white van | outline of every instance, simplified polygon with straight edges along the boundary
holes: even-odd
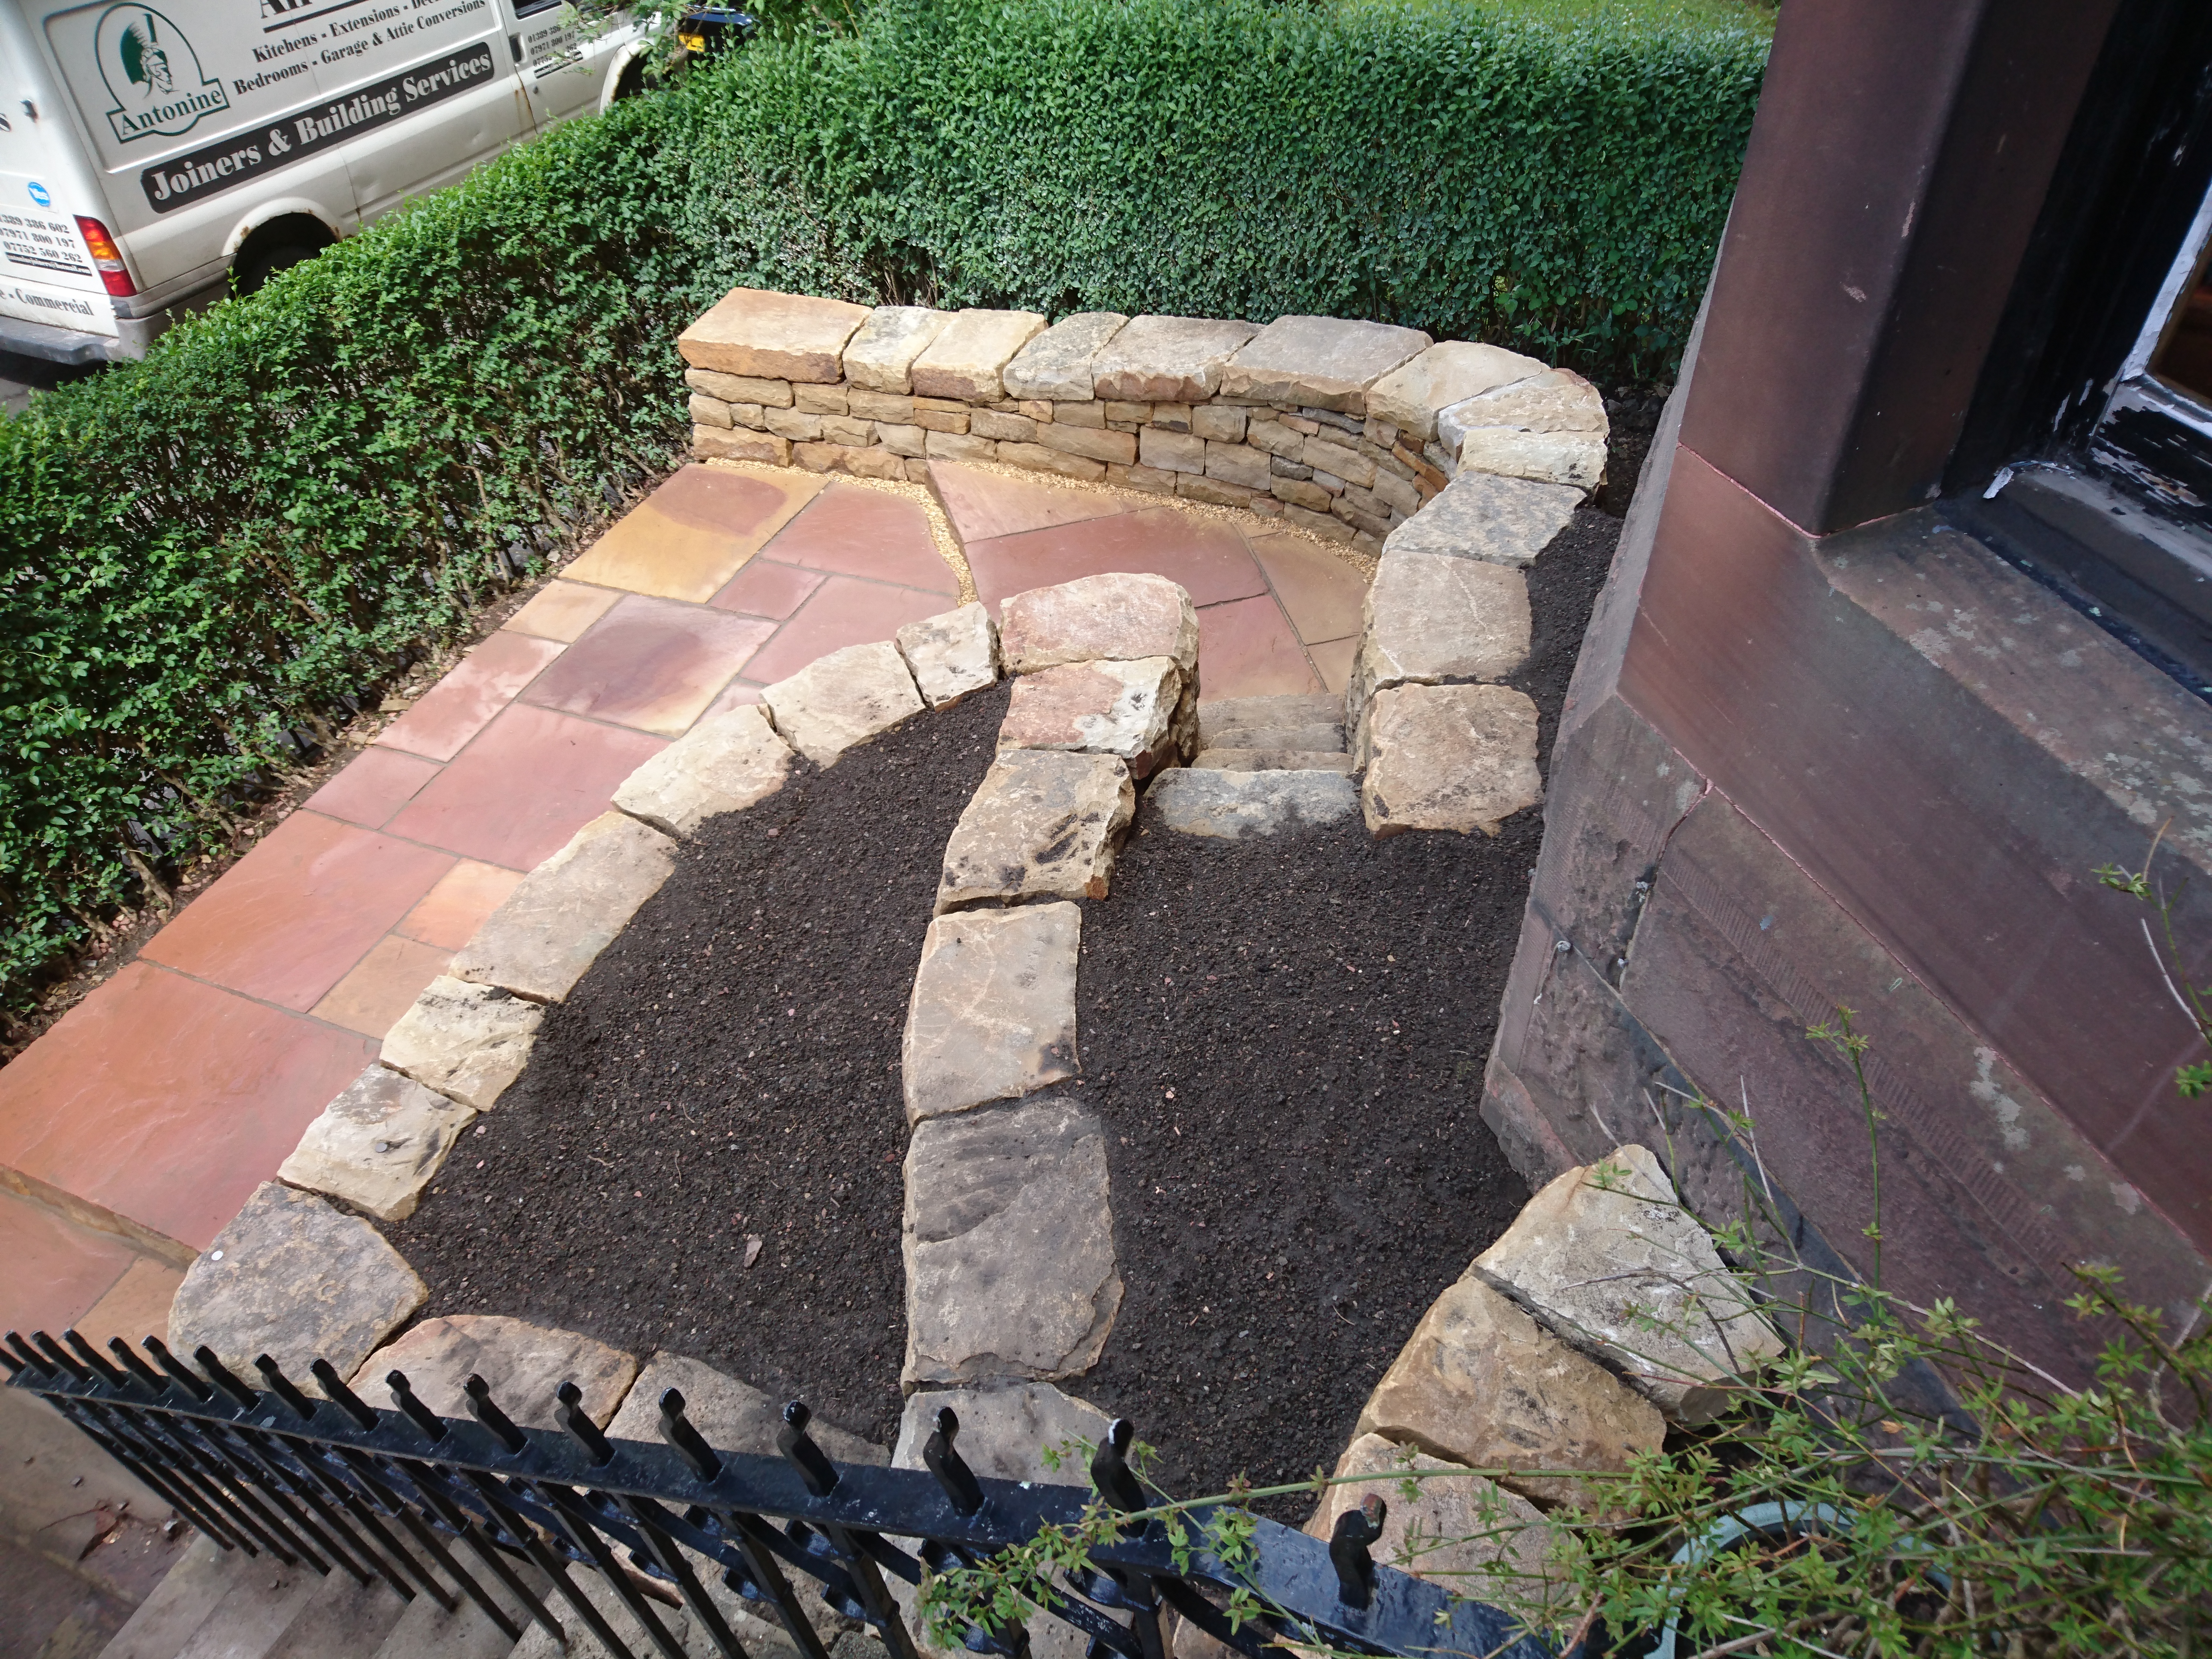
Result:
[[[570,115],[602,108],[639,82],[647,40],[623,14],[588,26],[562,0],[0,0],[0,349],[70,364],[141,356],[173,307],[202,305],[224,293],[232,271],[245,291],[410,198],[457,179],[472,167]]]

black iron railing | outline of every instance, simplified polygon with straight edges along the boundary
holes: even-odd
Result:
[[[668,1389],[659,1402],[664,1444],[609,1440],[581,1409],[574,1383],[560,1387],[562,1432],[517,1427],[477,1376],[465,1385],[473,1421],[441,1418],[415,1396],[399,1371],[386,1377],[398,1410],[371,1408],[325,1360],[311,1367],[323,1398],[308,1397],[267,1356],[257,1360],[262,1387],[248,1386],[203,1346],[189,1365],[150,1337],[139,1354],[118,1338],[104,1355],[73,1330],[62,1340],[9,1334],[0,1356],[12,1386],[40,1394],[218,1546],[390,1584],[404,1600],[427,1594],[451,1611],[464,1595],[514,1639],[524,1628],[459,1559],[464,1555],[506,1590],[513,1606],[566,1642],[555,1601],[620,1659],[631,1652],[569,1570],[594,1568],[652,1646],[670,1659],[685,1659],[656,1606],[685,1607],[726,1659],[748,1656],[698,1576],[700,1561],[810,1659],[828,1659],[793,1581],[810,1583],[832,1609],[872,1628],[895,1659],[916,1659],[915,1645],[886,1583],[975,1566],[1052,1524],[1075,1528],[1097,1498],[1120,1513],[1150,1507],[1126,1460],[1131,1425],[1117,1420],[1091,1460],[1091,1490],[978,1478],[959,1455],[954,1412],[940,1409],[921,1472],[835,1462],[810,1437],[805,1406],[787,1406],[776,1456],[714,1449],[687,1419],[681,1393]],[[1044,1592],[1043,1611],[1090,1638],[1089,1659],[1165,1659],[1168,1612],[1248,1656],[1280,1641],[1383,1655],[1549,1659],[1548,1650],[1506,1614],[1371,1560],[1380,1498],[1346,1513],[1327,1544],[1262,1517],[1241,1517],[1234,1563],[1202,1547],[1178,1549],[1158,1516],[1126,1523]],[[1019,1625],[966,1631],[968,1650],[1025,1659],[1026,1636]],[[1182,1516],[1187,1539],[1218,1537],[1202,1506]],[[1224,1602],[1261,1609],[1234,1629]]]

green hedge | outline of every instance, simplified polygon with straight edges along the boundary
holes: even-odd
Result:
[[[1272,317],[1288,311],[1370,316],[1522,345],[1609,378],[1665,373],[1681,346],[1723,220],[1765,60],[1764,32],[1674,17],[1533,20],[1486,6],[1271,8],[1247,0],[888,0],[848,34],[792,31],[658,94],[565,128],[280,278],[261,295],[178,326],[142,363],[46,395],[0,428],[0,1006],[20,1007],[95,916],[227,829],[242,804],[377,682],[681,452],[676,331],[736,282],[875,300]]]

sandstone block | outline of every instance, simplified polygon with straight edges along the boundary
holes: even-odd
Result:
[[[1349,775],[1358,769],[1352,757],[1340,750],[1316,750],[1268,748],[1218,748],[1202,750],[1190,764],[1194,769],[1232,772],[1272,772],[1327,771]]]
[[[1382,506],[1401,518],[1409,517],[1420,510],[1424,504],[1424,498],[1414,484],[1378,464],[1378,470],[1372,486],[1372,493]]]
[[[1355,1432],[1382,1436],[1464,1465],[1488,1468],[1626,1474],[1632,1455],[1659,1449],[1667,1427],[1658,1410],[1612,1373],[1547,1331],[1516,1304],[1471,1273],[1449,1287],[1428,1310],[1364,1407]],[[1576,1504],[1593,1510],[1603,1507],[1604,1481],[1583,1482],[1565,1473],[1509,1476],[1509,1485],[1548,1506]]]
[[[1296,746],[1341,749],[1345,716],[1344,699],[1335,693],[1281,694],[1210,700],[1199,705],[1202,741],[1206,745],[1227,744],[1248,733],[1270,733],[1265,742],[1244,742],[1241,746]],[[1310,742],[1306,739],[1318,729],[1325,729],[1328,735]]]
[[[564,847],[530,873],[454,957],[449,970],[453,978],[497,987],[538,1002],[559,1002],[672,871],[676,843],[659,831],[619,811],[610,811],[588,823]]]
[[[1241,407],[1221,405],[1206,405],[1194,408],[1191,416],[1191,434],[1212,442],[1243,444],[1251,411]]]
[[[1366,390],[1375,380],[1408,362],[1432,343],[1431,337],[1422,331],[1373,322],[1319,317],[1285,316],[1264,327],[1237,351],[1224,370],[1219,387],[1223,395],[1364,415]]]
[[[1255,500],[1258,492],[1215,478],[1189,474],[1178,474],[1176,492],[1181,497],[1225,507],[1246,507]]]
[[[1092,360],[1129,320],[1122,314],[1106,313],[1079,313],[1068,316],[1027,342],[1002,371],[1001,378],[1008,395],[1017,398],[1066,401],[1088,400],[1094,396]]]
[[[767,410],[763,417],[768,432],[793,441],[819,441],[821,437],[821,418],[817,416],[794,410]]]
[[[1183,699],[1182,674],[1170,658],[1153,657],[1127,661],[1101,660],[1064,664],[1023,676],[1016,682],[999,738],[999,749],[1068,750],[1116,757],[1140,781],[1181,757],[1186,747],[1178,718]]]
[[[1304,436],[1276,421],[1255,415],[1247,426],[1245,441],[1276,457],[1294,460],[1303,451]]]
[[[435,1173],[476,1113],[381,1065],[371,1065],[309,1125],[295,1151],[282,1164],[276,1174],[288,1183],[333,1196],[382,1220],[401,1220],[415,1212],[422,1188]]]
[[[998,458],[1002,464],[1072,478],[1096,482],[1106,477],[1108,469],[1104,464],[1033,443],[1001,442]]]
[[[968,434],[930,431],[926,435],[925,453],[931,459],[988,461],[996,459],[996,445],[993,441]]]
[[[750,403],[737,403],[727,405],[732,425],[758,432],[765,430],[764,423],[767,406]]]
[[[694,426],[692,453],[701,459],[721,459],[765,462],[780,465],[790,465],[791,446],[789,439],[762,432],[728,429],[710,426]]]
[[[1288,477],[1277,476],[1270,478],[1269,489],[1273,498],[1314,516],[1328,513],[1332,499],[1328,491],[1316,483]]]
[[[1069,402],[1051,405],[1054,422],[1063,426],[1096,429],[1105,428],[1107,424],[1104,410],[1105,405],[1097,402]]]
[[[732,422],[729,405],[726,402],[693,392],[690,396],[688,404],[689,417],[696,425],[726,428],[732,427]]]
[[[910,364],[911,387],[917,394],[981,403],[995,402],[1009,395],[1001,372],[1023,347],[1046,330],[1047,319],[1037,313],[1017,311],[967,310],[957,313]]]
[[[1519,570],[1474,560],[1394,551],[1383,558],[1364,603],[1364,632],[1346,705],[1354,722],[1362,718],[1370,698],[1381,688],[1411,684],[1432,685],[1455,681],[1497,681],[1516,672],[1526,659],[1532,635],[1525,578]]]
[[[1262,451],[1243,444],[1208,440],[1206,444],[1206,476],[1255,491],[1267,492],[1272,482],[1268,455]]]
[[[777,1435],[782,1425],[782,1402],[754,1387],[695,1359],[663,1352],[645,1363],[611,1419],[601,1422],[610,1438],[665,1444],[659,1428],[659,1401],[667,1389],[676,1388],[684,1397],[685,1417],[718,1451],[777,1456]],[[882,1466],[890,1460],[884,1449],[816,1416],[807,1431],[827,1455],[842,1462]]]
[[[899,628],[896,640],[924,700],[933,708],[995,684],[999,676],[997,635],[985,605],[973,602],[950,611]]]
[[[910,1123],[963,1110],[992,1101],[1016,1097],[1076,1074],[1074,996],[1081,915],[1073,903],[1059,902],[939,916],[929,925],[910,1002],[902,1051],[904,1097]]]
[[[1436,434],[1462,466],[1589,489],[1601,477],[1608,424],[1601,395],[1587,380],[1568,370],[1555,369],[1469,398],[1439,411]]]
[[[904,462],[898,454],[884,447],[872,447],[847,449],[843,457],[844,469],[854,476],[896,481],[904,479]]]
[[[1153,406],[1148,403],[1110,401],[1103,404],[1107,422],[1125,425],[1141,425],[1152,418]]]
[[[832,766],[846,750],[885,731],[922,708],[922,701],[896,645],[885,641],[844,647],[829,653],[791,676],[765,689],[762,697],[778,732],[805,757],[822,767]]]
[[[710,369],[687,368],[684,378],[688,387],[728,404],[745,404],[769,407],[790,407],[793,401],[793,390],[788,380],[725,374]]]
[[[1164,430],[1157,426],[1147,426],[1139,433],[1140,459],[1145,465],[1168,471],[1202,474],[1206,467],[1206,441],[1195,436]]]
[[[501,989],[443,975],[434,978],[384,1038],[380,1063],[477,1111],[489,1110],[526,1065],[543,1014],[543,1007]]]
[[[1127,469],[1126,477],[1120,480],[1130,488],[1149,493],[1173,495],[1176,478],[1181,475],[1175,472],[1139,465]],[[1109,469],[1109,477],[1112,477],[1113,470]]]
[[[1103,1130],[1097,1116],[1071,1099],[1048,1098],[923,1122],[914,1132],[905,1166],[905,1212],[902,1235],[908,1283],[908,1346],[901,1378],[906,1386],[1011,1380],[1050,1381],[1080,1374],[1097,1362],[1120,1305],[1123,1288],[1115,1260]]]
[[[820,418],[823,437],[825,442],[848,447],[866,447],[872,443],[872,422],[842,416],[825,415]]]
[[[1528,432],[1509,428],[1476,428],[1466,433],[1458,453],[1458,467],[1463,471],[1470,469],[1573,487],[1586,493],[1595,489],[1603,480],[1607,447],[1601,435],[1591,434]]]
[[[897,456],[919,459],[925,455],[927,434],[921,426],[878,422],[873,428],[877,444]]]
[[[428,1286],[369,1224],[340,1211],[319,1197],[272,1182],[261,1185],[186,1272],[169,1311],[169,1345],[185,1357],[204,1343],[232,1370],[258,1387],[256,1357],[270,1354],[304,1392],[318,1392],[308,1367],[315,1358],[325,1358],[345,1376],[428,1298]]]
[[[1024,674],[1060,664],[1166,656],[1193,678],[1197,665],[1198,623],[1188,592],[1169,579],[1153,574],[1118,573],[1087,577],[1011,596],[1002,603],[1000,635],[1003,657],[1009,672]]]
[[[793,447],[793,464],[801,470],[819,474],[826,474],[836,469],[845,452],[844,447],[830,442],[794,442]]]
[[[842,358],[846,343],[870,314],[868,308],[836,301],[744,288],[735,289],[678,336],[678,350],[687,365],[739,375],[811,382],[834,382],[842,378]]]
[[[1305,465],[1347,482],[1364,487],[1372,483],[1376,470],[1373,463],[1353,448],[1321,437],[1306,439],[1300,457]]]
[[[879,392],[855,386],[848,392],[848,413],[854,417],[902,424],[911,424],[915,410],[915,400],[909,396]]]
[[[1103,400],[1196,403],[1217,392],[1230,360],[1258,331],[1249,322],[1160,316],[1140,316],[1126,324],[1098,354],[1093,363],[1094,395]]]
[[[1014,749],[1000,754],[964,811],[947,843],[935,906],[939,914],[986,902],[1010,903],[1042,897],[1072,900],[1107,897],[1116,850],[1134,811],[1134,790],[1127,765],[1108,756]]]
[[[688,837],[708,817],[749,807],[781,789],[793,759],[792,749],[775,732],[760,705],[748,705],[701,720],[690,731],[636,769],[613,795],[614,806],[672,836]]]
[[[489,1386],[494,1401],[520,1426],[556,1429],[556,1390],[562,1381],[574,1381],[581,1393],[580,1407],[602,1429],[611,1420],[639,1370],[634,1356],[576,1333],[499,1316],[463,1315],[427,1319],[370,1356],[349,1381],[355,1390],[374,1403],[388,1406],[390,1397],[385,1378],[394,1368],[405,1373],[413,1393],[439,1415],[468,1419],[464,1382],[471,1375],[480,1375]]]
[[[843,353],[844,373],[854,386],[883,393],[905,394],[913,391],[909,373],[914,363],[952,321],[952,313],[917,307],[878,307],[854,335]]]
[[[1107,464],[1130,465],[1138,460],[1139,445],[1137,435],[1101,428],[1088,429],[1073,423],[1056,422],[1036,428],[1037,441],[1048,447]]]
[[[1277,498],[1285,501],[1283,515],[1285,522],[1323,539],[1348,544],[1356,543],[1357,534],[1350,526],[1342,524],[1324,510],[1310,510],[1281,495],[1281,486],[1296,481],[1278,479],[1275,483]]]
[[[1002,414],[986,410],[977,410],[969,416],[969,429],[975,435],[993,440],[1026,442],[1035,440],[1040,429],[1038,422],[1018,414]]]
[[[1599,1163],[1560,1175],[1531,1200],[1507,1232],[1478,1258],[1470,1271],[1531,1310],[1565,1339],[1607,1357],[1673,1422],[1692,1425],[1708,1421],[1729,1403],[1732,1380],[1749,1376],[1784,1350],[1781,1340],[1758,1309],[1745,1284],[1724,1267],[1708,1232],[1678,1201],[1671,1182],[1651,1152],[1630,1142]]]
[[[1188,434],[1192,432],[1194,408],[1188,402],[1167,403],[1164,402],[1152,405],[1151,424],[1164,431]]]
[[[801,412],[825,416],[846,416],[848,411],[848,387],[841,382],[833,384],[799,383],[793,387],[794,409]]]
[[[927,431],[958,434],[969,434],[971,423],[971,411],[964,407],[945,410],[924,407],[917,398],[913,422]]]
[[[1380,836],[1413,829],[1496,834],[1503,819],[1540,802],[1542,791],[1536,760],[1537,716],[1534,703],[1520,691],[1496,685],[1405,685],[1377,691],[1365,714],[1362,804],[1369,830]]]
[[[1351,779],[1334,770],[1237,770],[1178,769],[1163,774],[1146,794],[1145,809],[1148,820],[1178,833],[1236,841],[1343,822],[1358,808],[1358,793]]]
[[[1368,392],[1367,409],[1370,415],[1400,428],[1418,444],[1436,437],[1437,414],[1456,404],[1546,373],[1546,365],[1537,360],[1490,345],[1454,341],[1434,343],[1409,362],[1376,380]]]
[[[1498,476],[1471,470],[1462,472],[1406,523],[1395,529],[1386,543],[1386,553],[1415,553],[1482,561],[1515,568],[1526,568],[1569,525],[1583,495],[1580,488]]]

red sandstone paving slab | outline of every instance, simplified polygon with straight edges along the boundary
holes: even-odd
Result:
[[[453,952],[466,944],[483,921],[511,894],[522,878],[522,872],[465,858],[437,882],[393,931],[400,936]]]
[[[450,868],[454,861],[442,852],[297,810],[149,941],[142,957],[242,993],[302,1012],[313,1007]]]
[[[483,862],[526,872],[560,848],[585,823],[604,811],[613,792],[635,767],[665,745],[662,738],[519,703],[507,709],[392,822],[390,831]]]
[[[309,810],[368,828],[380,828],[440,770],[438,763],[400,750],[371,746],[362,750],[304,804]]]
[[[121,1337],[136,1350],[146,1335],[167,1338],[168,1313],[184,1275],[180,1270],[146,1257],[137,1258],[113,1286],[75,1322],[78,1331],[104,1352],[111,1338]]]
[[[831,483],[765,547],[764,555],[786,564],[854,576],[951,596],[958,592],[957,577],[938,552],[927,512],[919,502],[889,492],[842,482]]]
[[[312,1010],[313,1017],[380,1040],[432,980],[443,972],[452,959],[453,950],[393,934],[379,940],[363,958]]]
[[[787,619],[826,579],[823,572],[802,569],[762,556],[750,561],[709,603],[716,608],[779,620]]]
[[[545,586],[503,624],[503,629],[564,642],[573,641],[609,610],[622,595],[616,590],[556,580]]]
[[[732,469],[686,465],[607,532],[562,574],[571,580],[702,603],[725,586],[740,568],[821,491],[821,477],[797,473],[775,478]]]
[[[57,1336],[87,1315],[140,1258],[121,1238],[81,1225],[15,1194],[0,1191],[0,1260],[7,1267],[0,1276],[0,1328],[28,1334],[41,1329]]]
[[[1308,653],[1328,690],[1340,693],[1346,690],[1357,653],[1358,640],[1355,637],[1308,646]]]
[[[746,665],[747,680],[768,685],[804,667],[827,653],[850,645],[892,640],[899,626],[953,609],[957,599],[947,594],[873,582],[843,575],[832,575]]]
[[[1200,678],[1201,696],[1207,700],[1310,692],[1322,690],[1294,630],[1273,598],[1265,596],[1200,609]]]
[[[142,960],[126,965],[0,1072],[0,1164],[198,1250],[204,1248],[260,1182],[271,1178],[307,1126],[375,1055],[377,1042],[190,979]]]
[[[1220,521],[1165,507],[1154,507],[1104,518],[969,543],[965,548],[979,596],[992,606],[1010,594],[1098,574],[1126,572],[1158,574],[1182,585],[1200,606],[1267,593],[1267,581],[1237,530]]]
[[[943,460],[929,464],[935,492],[963,545],[977,541],[1122,514],[1137,505],[1132,498],[1112,492],[1070,489],[1039,481],[1010,477]]]
[[[633,593],[624,598],[576,641],[524,694],[523,702],[671,736],[680,735],[776,629],[774,622]]]
[[[439,762],[451,759],[563,650],[561,643],[501,631],[483,642],[374,740],[377,746],[398,749]]]
[[[1303,536],[1280,532],[1248,537],[1248,542],[1301,639],[1309,644],[1356,636],[1362,629],[1364,600],[1370,582],[1359,570]]]

